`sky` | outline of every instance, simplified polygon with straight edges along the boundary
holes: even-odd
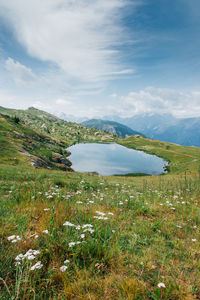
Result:
[[[124,118],[140,114],[169,113],[179,118],[194,117],[200,117],[200,0],[194,0],[55,0],[18,0],[12,1],[0,0],[0,105],[5,107],[25,109],[31,106],[56,114],[63,113],[80,117],[102,117],[108,115],[117,115]]]

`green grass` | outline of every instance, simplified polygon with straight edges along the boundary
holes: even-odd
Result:
[[[25,298],[46,299],[52,298],[59,299],[98,299],[195,299],[199,294],[199,241],[200,233],[199,204],[200,180],[197,175],[172,175],[138,178],[129,178],[89,176],[77,173],[66,173],[55,171],[32,170],[15,166],[0,169],[1,227],[0,225],[1,258],[0,277],[4,280],[0,282],[1,290],[1,299],[21,299]],[[24,260],[21,266],[15,266],[15,257],[20,253],[24,254],[30,249],[39,250],[40,254],[32,261]],[[92,225],[93,233],[63,225],[67,221],[80,227],[87,223]],[[19,235],[22,239],[14,244],[6,239],[12,235]],[[43,266],[40,270],[30,271],[31,266],[40,260]],[[66,272],[61,272],[60,268],[66,259],[70,260]],[[96,211],[105,213],[106,220],[96,219],[93,216],[100,216]],[[85,241],[70,248],[69,242]],[[166,289],[156,287],[161,281],[166,285]],[[81,239],[80,235],[85,233],[85,237]],[[48,235],[42,232],[48,229]]]
[[[1,116],[0,121],[0,275],[0,299],[132,299],[167,299],[198,299],[200,295],[200,266],[199,262],[200,232],[200,175],[199,170],[200,148],[184,147],[157,141],[152,141],[142,137],[132,137],[118,142],[128,147],[141,150],[158,155],[170,162],[170,173],[166,175],[129,177],[125,176],[104,177],[96,175],[62,171],[51,160],[51,152],[61,153],[65,148],[58,137],[42,133],[22,123],[16,124],[12,118]],[[18,149],[22,147],[37,158],[43,159],[53,169],[35,169],[30,163],[30,157],[19,152]],[[40,251],[33,260],[24,259],[20,265],[15,265],[17,255],[26,253],[30,249]],[[41,269],[30,270],[39,260],[42,265]],[[7,238],[14,235],[21,239],[13,243]],[[64,273],[60,269],[63,265],[68,266]],[[165,283],[165,288],[159,288],[158,283]],[[74,226],[63,226],[67,222],[74,224]],[[71,242],[77,243],[70,247]]]

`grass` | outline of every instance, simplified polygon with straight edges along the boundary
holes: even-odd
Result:
[[[55,171],[34,170],[15,166],[5,168],[1,167],[0,184],[1,203],[0,218],[1,263],[0,272],[1,299],[51,299],[177,299],[194,299],[199,297],[200,288],[199,283],[199,240],[200,234],[199,205],[200,179],[197,175],[172,175],[138,178],[130,178],[89,176],[77,173],[67,173]],[[30,249],[39,250],[40,254],[32,261],[24,260],[20,266],[15,266],[15,257],[20,253],[24,254]],[[43,268],[33,271],[29,270],[37,261],[41,261]],[[21,240],[13,243],[6,238],[13,235],[19,235]],[[66,259],[70,260],[66,272],[61,272],[60,268]],[[82,226],[90,223],[94,232],[84,231],[87,227]],[[157,288],[160,282],[164,283],[167,288]],[[67,221],[77,226],[62,226]],[[70,247],[69,242],[82,242]],[[107,219],[98,219],[93,216],[102,216]],[[42,232],[48,229],[48,234]],[[80,237],[85,234],[84,238]]]
[[[62,171],[51,160],[51,152],[64,152],[64,148],[58,137],[51,137],[20,123],[16,124],[12,118],[1,117],[0,122],[0,254],[0,299],[120,299],[154,299],[174,299],[187,300],[200,298],[200,257],[199,253],[200,241],[200,196],[199,148],[182,146],[156,141],[151,141],[143,137],[132,137],[118,142],[128,147],[152,153],[162,157],[170,163],[170,174],[156,176],[138,176],[134,177],[122,176],[104,177],[96,175]],[[32,155],[46,161],[53,170],[33,168],[30,163],[30,157],[18,152],[22,146]],[[40,251],[35,254],[30,254],[30,249]],[[15,260],[20,253],[23,260]],[[158,287],[160,282],[165,287]]]

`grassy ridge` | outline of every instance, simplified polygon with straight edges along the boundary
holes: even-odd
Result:
[[[175,173],[181,173],[187,171],[193,171],[198,172],[200,169],[200,147],[192,147],[182,146],[171,143],[163,142],[155,140],[151,140],[147,138],[140,136],[134,136],[126,139],[120,140],[118,142],[123,145],[129,148],[144,151],[150,154],[154,154],[164,159],[169,162],[169,166],[170,172]]]
[[[1,116],[0,121],[0,202],[0,299],[136,299],[184,299],[198,299],[200,295],[200,267],[199,263],[200,229],[200,203],[199,148],[185,147],[134,137],[119,141],[122,145],[156,154],[171,162],[169,175],[131,178],[127,177],[103,177],[72,172],[62,172],[51,160],[47,152],[56,152],[65,147],[65,141],[60,141],[59,137],[43,133],[24,124],[17,124],[12,118]],[[18,151],[22,147],[30,147],[26,150],[35,157],[43,160],[55,170],[35,169],[30,163],[30,157]],[[32,253],[30,249],[38,251]]]

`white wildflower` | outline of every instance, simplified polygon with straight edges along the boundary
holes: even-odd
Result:
[[[66,271],[68,267],[63,265],[63,266],[60,267],[60,271],[63,272],[65,272]]]
[[[94,216],[94,218],[101,220],[108,220],[108,217],[98,216]]]
[[[30,260],[34,260],[35,258],[35,256],[34,255],[31,255],[27,256],[27,259]]]
[[[46,234],[48,234],[48,230],[43,230],[42,232]]]
[[[159,282],[157,286],[160,288],[166,288],[165,284],[161,282],[160,284]]]
[[[20,255],[17,255],[15,259],[16,261],[23,260],[24,259],[24,255],[22,254],[18,254]]]
[[[69,263],[70,262],[67,258],[64,262],[64,264]]]
[[[96,211],[96,213],[102,216],[105,216],[106,214],[102,212],[98,211]]]
[[[11,236],[10,236],[7,238],[9,241],[15,239],[15,237],[17,236],[13,235]]]
[[[39,261],[29,269],[32,271],[36,269],[41,269],[43,266],[43,264],[41,264],[41,261]]]
[[[68,226],[72,227],[75,226],[75,225],[67,221],[62,225],[64,226]]]
[[[85,238],[85,234],[81,234],[80,238],[83,239]]]
[[[81,227],[83,228],[90,227],[90,228],[94,226],[90,224],[86,224]]]

